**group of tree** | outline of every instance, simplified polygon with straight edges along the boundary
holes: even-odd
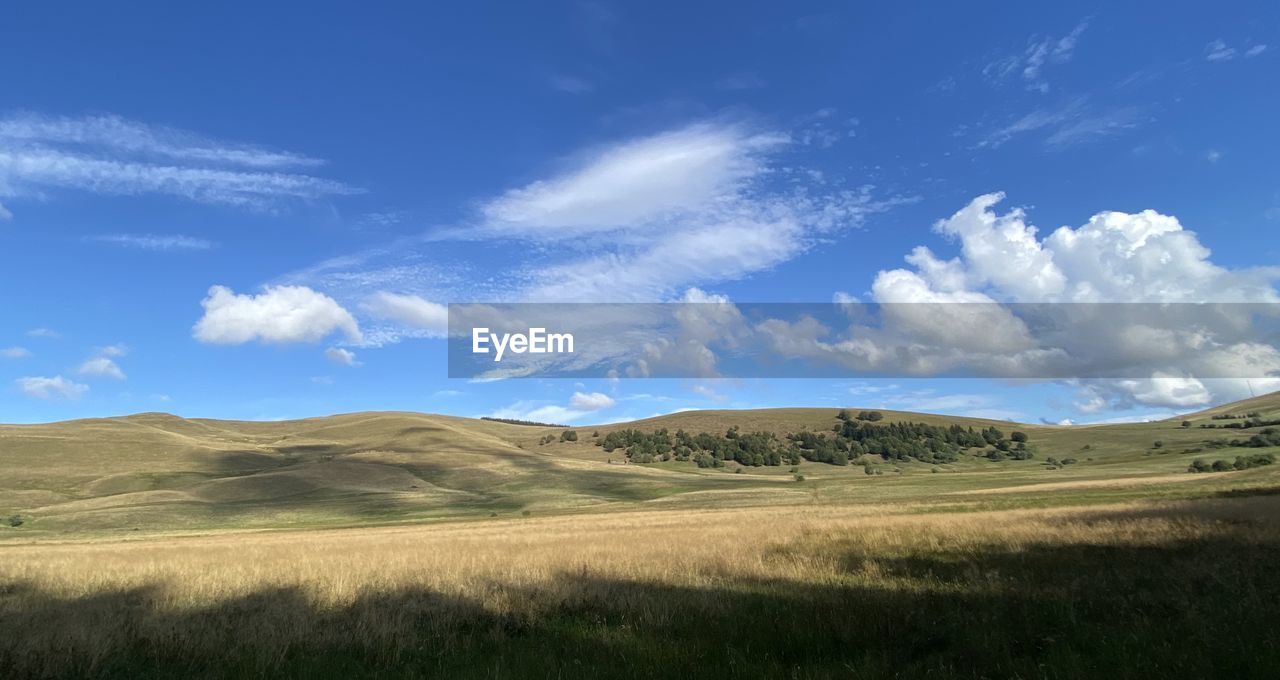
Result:
[[[483,416],[479,419],[483,420],[515,425],[543,427],[552,427],[559,428],[568,427],[565,425],[547,423],[535,421]]]
[[[596,441],[607,453],[622,449],[631,462],[644,463],[673,460],[694,462],[701,467],[721,467],[728,460],[749,466],[798,465],[802,460],[843,466],[852,463],[865,463],[863,455],[880,455],[884,461],[918,461],[931,464],[953,463],[966,451],[994,460],[1026,460],[1034,457],[1026,434],[1017,430],[1007,436],[996,427],[978,428],[957,425],[941,426],[910,422],[879,424],[884,415],[877,411],[865,411],[855,414],[841,410],[830,432],[801,431],[781,436],[772,432],[742,432],[736,425],[720,435],[704,432],[692,434],[680,429],[673,434],[666,428],[650,432],[629,428],[611,432]]]
[[[1217,472],[1249,469],[1255,467],[1274,464],[1275,455],[1268,453],[1245,456],[1237,456],[1233,462],[1225,459],[1220,459],[1210,463],[1202,459],[1195,459],[1188,468],[1188,472],[1198,473],[1203,472]]]
[[[1220,424],[1203,423],[1199,426],[1203,429],[1250,429],[1260,427],[1267,427],[1280,425],[1280,419],[1263,419],[1259,413],[1251,413],[1246,416],[1231,416],[1230,419],[1240,419],[1235,422],[1231,422]],[[1228,419],[1221,416],[1214,416],[1213,420],[1224,420]]]

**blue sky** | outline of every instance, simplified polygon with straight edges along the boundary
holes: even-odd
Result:
[[[391,408],[590,424],[686,409],[791,405],[887,407],[1035,420],[1088,422],[1189,410],[1280,385],[1168,375],[1126,382],[1014,383],[979,380],[515,380],[481,383],[446,379],[441,305],[464,301],[662,301],[702,295],[752,302],[964,299],[1128,301],[1276,300],[1280,246],[1280,134],[1280,6],[1264,2],[1178,7],[1005,3],[908,8],[776,3],[471,3],[432,7],[227,2],[199,6],[29,3],[0,9],[0,166],[0,421],[29,422],[158,410],[190,416],[260,419]]]

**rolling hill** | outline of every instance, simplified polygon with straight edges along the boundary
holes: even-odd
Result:
[[[1242,436],[1240,431],[1199,427],[1232,421],[1223,416],[1257,413],[1264,418],[1280,418],[1280,394],[1271,394],[1184,417],[1152,423],[1057,427],[883,410],[883,422],[1024,430],[1036,455],[1031,461],[992,461],[972,455],[943,466],[867,457],[868,465],[838,466],[812,462],[768,467],[729,465],[703,470],[685,461],[627,465],[622,450],[607,454],[593,441],[621,429],[722,433],[735,426],[743,432],[830,432],[838,410],[812,408],[684,412],[629,423],[575,428],[579,441],[559,441],[563,429],[406,412],[357,413],[282,422],[254,422],[189,419],[157,413],[46,424],[0,426],[0,516],[21,519],[20,531],[2,531],[0,537],[48,535],[328,526],[604,510],[645,506],[693,509],[740,505],[792,505],[822,501],[857,503],[1012,503],[1053,503],[1058,498],[1113,500],[1126,494],[1210,494],[1236,488],[1266,488],[1278,480],[1274,467],[1204,475],[1187,474],[1188,462],[1197,457],[1226,458],[1257,449],[1205,448],[1208,442]]]

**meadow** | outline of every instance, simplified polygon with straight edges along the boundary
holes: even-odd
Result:
[[[945,466],[885,460],[874,469],[805,462],[801,466],[697,468],[689,463],[611,464],[585,428],[580,441],[542,444],[553,429],[412,414],[361,414],[283,423],[195,421],[157,415],[0,429],[0,510],[23,521],[0,529],[0,678],[46,677],[877,678],[1273,677],[1280,660],[1275,634],[1280,615],[1280,465],[1198,474],[1186,472],[1205,440],[1232,434],[1197,426],[1234,411],[1226,407],[1181,421],[1081,428],[1027,427],[1037,458],[996,462],[974,455]],[[681,413],[657,421],[662,427],[721,432],[728,423],[819,431],[830,426],[832,410]],[[1270,396],[1239,407],[1280,414],[1280,399]],[[956,421],[945,417],[887,413],[886,419]],[[1048,456],[1079,458],[1074,465],[1048,465]]]
[[[1062,509],[918,514],[895,508],[779,507],[685,513],[650,511],[355,530],[272,532],[4,546],[0,553],[0,665],[7,677],[797,677],[1272,677],[1280,656],[1274,632],[1280,616],[1280,495],[1174,502],[1145,502]]]

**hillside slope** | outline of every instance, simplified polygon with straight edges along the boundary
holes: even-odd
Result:
[[[405,412],[358,413],[281,422],[254,422],[189,419],[158,413],[37,425],[0,426],[0,519],[16,515],[22,522],[21,534],[327,526],[602,509],[645,503],[692,508],[766,504],[935,502],[956,495],[1022,492],[1046,499],[1067,489],[1103,497],[1101,490],[1156,482],[1206,490],[1271,485],[1277,473],[1272,469],[1205,475],[1186,475],[1187,463],[1199,456],[1228,458],[1257,449],[1215,448],[1241,436],[1242,430],[1221,429],[1226,416],[1258,412],[1263,418],[1280,418],[1280,395],[1272,394],[1185,417],[1153,423],[1067,427],[1020,425],[997,421],[886,411],[880,424],[908,423],[1024,431],[1035,454],[1032,460],[991,461],[976,453],[942,465],[865,456],[866,465],[835,466],[822,463],[753,467],[732,462],[711,470],[676,461],[629,465],[622,449],[609,453],[594,443],[618,430],[706,432],[829,433],[838,422],[836,409],[782,409],[684,412],[629,423],[577,428],[578,441],[559,441],[563,429]],[[1104,499],[1122,498],[1111,490]]]

